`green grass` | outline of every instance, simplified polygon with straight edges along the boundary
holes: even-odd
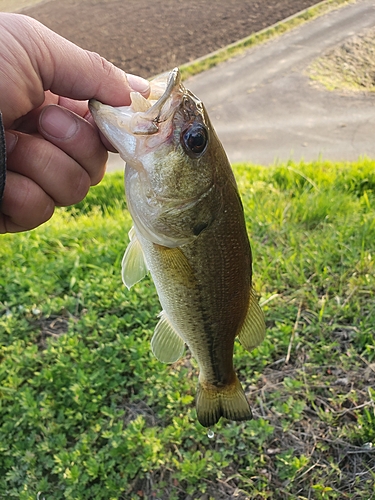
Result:
[[[182,78],[185,79],[215,66],[231,58],[240,54],[249,48],[265,42],[288,31],[297,27],[304,23],[342,6],[356,0],[324,0],[297,14],[275,24],[214,52],[196,60],[185,64],[180,67]]]
[[[289,164],[269,169],[243,164],[234,167],[243,200],[254,257],[255,286],[261,297],[267,325],[267,339],[249,355],[236,342],[235,365],[253,407],[255,419],[247,423],[219,422],[212,440],[196,420],[194,399],[197,376],[196,364],[188,355],[172,366],[162,365],[151,354],[149,344],[160,307],[152,282],[147,278],[128,292],[121,284],[120,265],[131,222],[124,200],[121,174],[108,175],[77,209],[59,209],[51,221],[33,232],[1,236],[0,307],[0,498],[25,500],[96,499],[276,499],[373,499],[375,483],[375,338],[375,162],[365,159],[352,164],[334,164],[323,161],[309,164]]]

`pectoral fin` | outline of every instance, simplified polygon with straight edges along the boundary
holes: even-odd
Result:
[[[164,311],[160,312],[160,319],[155,329],[151,342],[151,346],[153,353],[158,360],[164,363],[172,363],[178,360],[183,355],[184,349],[184,342],[171,324]]]
[[[158,249],[159,257],[163,262],[163,267],[168,270],[168,275],[169,279],[184,286],[185,287],[192,288],[196,286],[196,279],[192,268],[188,260],[183,252],[180,248],[170,248],[158,245],[153,245]]]
[[[246,350],[250,351],[260,344],[263,340],[265,336],[265,324],[263,312],[260,307],[253,289],[250,290],[250,295],[248,311],[241,330],[238,335],[238,337],[242,345]]]
[[[148,270],[144,258],[143,252],[140,244],[136,235],[133,226],[129,232],[130,242],[125,252],[122,262],[122,278],[123,282],[129,290],[135,283],[140,281],[146,275]]]

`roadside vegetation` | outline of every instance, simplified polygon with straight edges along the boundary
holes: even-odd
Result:
[[[323,0],[315,5],[270,26],[238,41],[203,57],[180,66],[182,80],[211,68],[235,56],[242,54],[246,49],[266,42],[307,22],[342,6],[356,0]]]
[[[243,200],[254,260],[254,283],[266,316],[267,338],[250,355],[235,343],[235,365],[253,409],[255,420],[243,423],[221,421],[214,429],[213,439],[197,422],[194,401],[198,369],[189,354],[173,365],[162,365],[151,355],[150,341],[160,308],[152,282],[148,277],[128,292],[121,283],[120,268],[131,220],[125,205],[122,174],[108,175],[78,207],[59,209],[50,222],[29,233],[1,236],[0,309],[0,498],[23,500],[160,499],[180,500],[271,499],[373,499],[375,478],[375,161],[362,159],[355,163],[335,164],[322,161],[306,164],[291,163],[267,169],[246,164],[234,166]]]
[[[327,51],[313,62],[308,69],[309,76],[314,80],[324,85],[327,90],[336,90],[368,92],[375,92],[375,28],[371,28],[366,30],[362,33],[348,38],[344,43]]]

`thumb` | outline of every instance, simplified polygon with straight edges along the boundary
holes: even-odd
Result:
[[[39,118],[39,131],[43,137],[63,151],[87,172],[90,178],[91,185],[97,184],[103,177],[105,170],[105,166],[107,159],[107,150],[103,145],[98,134],[89,122],[65,108],[55,105],[51,105],[43,108]]]

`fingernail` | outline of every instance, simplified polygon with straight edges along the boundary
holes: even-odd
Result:
[[[78,131],[78,124],[76,119],[71,113],[56,105],[49,105],[44,108],[40,114],[39,123],[40,126],[45,133],[57,139],[69,139]]]
[[[18,135],[10,132],[9,131],[5,131],[6,151],[8,155],[11,154],[15,147],[17,143],[18,139]]]
[[[150,86],[148,81],[141,77],[136,75],[131,74],[127,74],[127,79],[129,84],[132,89],[133,90],[142,94],[145,94],[149,92]]]

